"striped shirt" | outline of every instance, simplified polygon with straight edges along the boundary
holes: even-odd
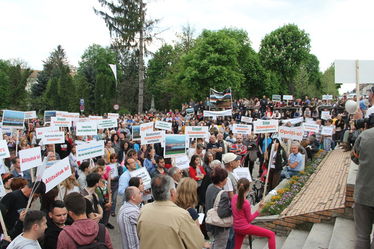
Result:
[[[129,202],[124,202],[124,203],[120,209],[119,214],[117,218],[117,222],[119,226],[121,235],[122,243],[122,248],[125,249],[138,249],[139,247],[139,241],[137,233],[137,224],[138,218],[140,214],[140,210],[139,207]]]

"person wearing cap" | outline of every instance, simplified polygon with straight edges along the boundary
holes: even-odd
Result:
[[[235,193],[236,195],[237,189],[237,180],[235,176],[233,174],[233,170],[238,167],[239,167],[241,159],[241,156],[237,155],[233,153],[226,153],[225,155],[224,153],[222,160],[226,170],[227,170],[228,174],[228,180],[224,188],[226,190],[227,190],[230,198],[230,200]]]

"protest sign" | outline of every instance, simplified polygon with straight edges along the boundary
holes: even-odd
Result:
[[[96,122],[92,121],[88,122],[80,122],[76,123],[76,135],[79,136],[90,136],[97,135],[97,126]]]
[[[172,123],[163,121],[159,121],[157,120],[155,124],[155,128],[159,129],[168,130],[166,131],[171,131],[172,129]]]
[[[278,134],[280,138],[294,140],[300,141],[303,139],[304,131],[303,127],[291,127],[281,126],[280,128],[279,126]]]
[[[164,139],[165,131],[152,131],[150,132],[146,132],[141,135],[141,145],[149,144],[162,143],[164,142]]]
[[[252,123],[253,122],[253,118],[248,117],[244,116],[241,117],[241,122],[250,123]]]
[[[152,132],[153,132],[154,123],[153,122],[150,122],[142,124],[140,126],[140,135],[143,136],[143,134],[147,132],[147,133]]]
[[[187,155],[183,155],[185,156],[176,157],[175,160],[175,166],[182,170],[190,168],[189,167],[190,160]]]
[[[141,140],[140,128],[139,124],[138,126],[132,126],[132,140],[136,141]]]
[[[62,160],[56,160],[48,161],[48,159],[49,158],[45,157],[42,163],[37,167],[36,176],[36,181],[40,181],[42,178],[43,174],[45,170],[51,167],[58,162]]]
[[[90,114],[89,119],[89,120],[94,121],[103,119],[103,117],[101,116],[91,116]]]
[[[331,116],[329,111],[322,111],[321,114],[321,118],[322,120],[326,120],[331,119]]]
[[[115,178],[119,176],[117,165],[117,163],[111,163],[113,164],[108,164],[108,165],[111,169],[110,173],[111,177],[111,178]]]
[[[0,140],[0,159],[6,158],[10,157],[9,150],[7,145],[7,141],[5,140]]]
[[[334,127],[332,126],[322,126],[322,128],[321,135],[326,136],[332,136],[333,134]]]
[[[66,118],[70,118],[72,120],[78,120],[80,116],[80,115],[79,113],[63,112],[61,116],[61,117]]]
[[[24,171],[38,166],[42,164],[41,151],[41,147],[35,147],[33,148],[21,150],[19,151],[20,167],[22,171]]]
[[[33,119],[37,118],[36,111],[26,111],[28,112],[24,112],[24,118],[27,119]]]
[[[68,114],[68,112],[62,111],[56,111],[56,116],[54,117],[63,117]]]
[[[230,110],[218,111],[203,111],[203,116],[206,117],[210,117],[227,116],[232,116],[232,109],[228,109]]]
[[[69,161],[69,157],[66,157],[62,160],[61,160],[53,165],[53,167],[46,168],[43,173],[42,180],[45,183],[46,187],[46,193],[48,192],[67,178],[72,175],[72,174]]]
[[[254,127],[254,132],[255,134],[266,133],[271,133],[278,132],[278,120],[258,120],[253,123]]]
[[[98,120],[96,121],[97,125],[97,129],[115,128],[118,126],[117,121],[117,119],[101,119],[103,120]]]
[[[283,100],[286,101],[291,100],[289,101],[293,100],[293,96],[291,95],[283,95]]]
[[[305,123],[310,123],[315,124],[316,122],[316,120],[315,122],[313,118],[305,118]]]
[[[207,126],[186,126],[185,129],[185,133],[188,137],[189,138],[209,138],[210,134]]]
[[[333,99],[333,95],[322,95],[322,100],[332,100]]]
[[[187,108],[186,110],[186,114],[189,115],[190,114],[194,114],[194,108]]]
[[[15,129],[23,129],[24,127],[24,112],[8,110],[4,110],[3,113],[2,127],[9,127]]]
[[[222,92],[217,91],[213,89],[210,89],[210,91],[209,102],[212,108],[231,108],[232,106],[232,97],[231,88],[230,88],[228,89],[227,89]]]
[[[138,177],[142,178],[145,190],[146,189],[150,189],[151,187],[151,178],[146,168],[144,167],[141,168],[130,172],[129,172],[131,177]]]
[[[247,168],[237,167],[239,168],[234,169],[233,172],[234,175],[237,180],[242,179],[240,178],[245,178],[249,180],[251,183],[252,179],[250,173]]]
[[[293,125],[304,122],[304,118],[303,117],[299,117],[297,118],[282,120],[280,121],[284,124],[291,123]]]
[[[320,128],[321,127],[317,124],[313,123],[303,123],[303,127],[305,132],[311,132],[318,133]]]
[[[233,127],[233,133],[236,134],[240,134],[247,135],[251,134],[252,128],[252,126],[251,125],[239,124],[234,124]]]
[[[272,101],[281,101],[281,95],[272,95]]]
[[[4,197],[7,193],[3,184],[3,181],[0,181],[0,198]]]
[[[60,127],[70,127],[72,126],[72,122],[70,118],[60,117],[51,117],[51,126]]]
[[[167,158],[176,157],[181,155],[185,155],[186,151],[186,135],[181,135],[167,134],[166,133],[165,138],[164,157]]]
[[[44,114],[44,122],[45,124],[50,122],[51,121],[51,117],[56,117],[56,112],[58,111],[53,111],[47,110],[49,111],[45,111]]]
[[[93,141],[89,143],[79,144],[77,145],[76,149],[76,153],[77,161],[83,161],[83,160],[92,158],[104,155],[104,141],[102,140],[98,141]]]
[[[41,141],[43,145],[52,144],[60,144],[65,143],[65,136],[64,132],[48,132],[44,134]]]
[[[59,128],[57,127],[51,127],[53,126],[49,127],[37,128],[35,129],[36,133],[36,138],[38,139],[42,139],[45,133],[48,133],[59,132]]]
[[[117,113],[108,113],[107,116],[108,119],[119,119],[119,114]]]

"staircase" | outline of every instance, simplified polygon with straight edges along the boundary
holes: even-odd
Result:
[[[352,213],[352,198],[355,180],[357,172],[357,165],[350,162],[348,154],[340,150],[335,150],[320,164],[321,168],[314,173],[302,190],[295,198],[288,208],[283,211],[281,215],[271,222],[267,221],[266,217],[262,217],[265,222],[254,224],[265,227],[276,232],[276,245],[277,249],[354,249],[355,237],[354,223]],[[268,249],[267,238],[253,237],[252,246],[253,249]],[[241,247],[246,249],[250,247],[247,238]],[[283,225],[284,231],[281,230]]]

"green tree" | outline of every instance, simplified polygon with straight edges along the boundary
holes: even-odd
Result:
[[[10,66],[8,61],[0,60],[0,100],[1,98],[0,104],[0,108],[8,108],[10,104],[10,99],[9,94],[11,86],[10,84],[8,71]]]
[[[335,70],[334,65],[332,65],[322,74],[321,79],[321,88],[322,86],[321,93],[324,94],[330,94],[335,96],[339,96],[339,92],[338,89],[340,88],[341,84],[336,84],[335,81]]]
[[[96,14],[103,18],[107,26],[114,41],[112,45],[124,56],[128,55],[130,50],[135,50],[138,58],[137,64],[138,66],[138,81],[139,85],[138,94],[138,112],[143,112],[144,104],[144,76],[145,72],[144,61],[144,54],[146,50],[146,43],[152,40],[150,33],[156,20],[145,20],[146,12],[146,4],[141,0],[116,1],[98,0],[100,4],[108,10],[108,12],[95,9],[94,10]]]
[[[113,50],[94,44],[85,50],[82,56],[75,81],[75,85],[80,89],[77,94],[77,98],[83,98],[85,101],[85,111],[89,113],[96,113],[101,114],[112,111],[112,105],[114,104],[116,95],[116,82],[112,71],[108,64],[116,64],[116,54]],[[119,79],[122,74],[118,74]]]
[[[308,34],[304,30],[300,30],[295,24],[288,24],[273,31],[269,34],[267,34],[261,42],[259,54],[262,65],[267,69],[277,73],[280,79],[282,88],[288,88],[288,93],[292,94],[295,92],[294,79],[302,63],[308,56],[310,49],[310,39]]]

